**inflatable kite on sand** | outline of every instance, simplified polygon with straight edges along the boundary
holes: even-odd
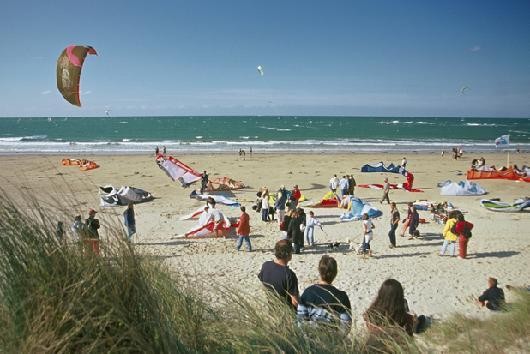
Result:
[[[240,203],[236,201],[229,199],[222,195],[214,195],[198,194],[195,190],[191,192],[190,197],[192,199],[196,199],[200,201],[207,201],[209,197],[210,198],[214,198],[213,199],[216,203],[234,207],[236,207],[240,206]]]
[[[165,156],[160,154],[156,158],[156,162],[161,169],[165,171],[168,176],[174,181],[179,181],[184,188],[189,187],[189,185],[201,179],[202,174],[175,158],[171,156]]]
[[[512,166],[511,166],[504,170],[483,171],[477,170],[468,170],[466,176],[468,180],[481,179],[503,179],[519,181],[530,183],[530,178],[525,171],[519,172],[515,170]]]
[[[141,203],[153,200],[153,196],[148,192],[144,190],[137,188],[127,186],[123,186],[117,189],[110,185],[108,185],[103,187],[99,187],[101,191],[100,198],[100,205],[103,207],[124,206],[130,203]]]
[[[467,181],[453,182],[447,181],[441,188],[440,193],[441,195],[458,196],[466,196],[483,195],[487,193],[485,189],[482,188],[479,184],[472,182]]]
[[[361,172],[376,172],[393,173],[400,174],[406,177],[406,182],[401,184],[389,184],[390,189],[403,189],[410,192],[423,192],[423,190],[413,188],[414,176],[411,172],[407,171],[401,166],[396,166],[392,164],[385,166],[383,162],[379,162],[379,163],[371,165],[367,164],[361,167]],[[383,184],[362,184],[357,186],[363,188],[379,189],[383,189]]]
[[[338,196],[334,193],[334,192],[330,191],[323,196],[321,200],[312,204],[306,204],[302,205],[305,207],[316,208],[321,208],[338,207],[340,203]]]
[[[491,211],[500,212],[521,212],[525,209],[530,207],[530,198],[522,198],[516,200],[512,203],[503,202],[499,200],[490,200],[484,199],[480,201],[481,205],[485,208]]]
[[[353,197],[349,197],[350,199],[348,211],[340,216],[340,221],[353,221],[360,220],[365,212],[368,214],[370,218],[376,218],[382,216],[382,212],[378,209],[374,208],[368,203],[358,198]]]
[[[99,166],[98,164],[93,161],[82,159],[74,159],[66,158],[61,160],[61,162],[63,166],[79,166],[80,171],[86,171],[98,168]]]
[[[96,50],[90,46],[70,45],[64,49],[58,58],[57,63],[57,88],[64,98],[67,101],[73,105],[80,107],[81,105],[79,92],[81,72],[84,61],[88,54],[97,55]]]
[[[226,177],[219,177],[208,181],[207,190],[210,191],[224,191],[241,189],[245,188],[245,184],[241,181],[237,181],[231,178],[224,176]]]
[[[210,209],[210,212],[206,212],[202,209],[196,216],[200,215],[200,217],[197,224],[183,235],[177,236],[180,238],[196,238],[219,237],[230,237],[235,236],[235,229],[237,226],[237,222],[233,222],[228,218],[218,209]]]

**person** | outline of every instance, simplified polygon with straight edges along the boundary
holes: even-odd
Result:
[[[274,194],[269,194],[268,192],[268,199],[269,209],[268,216],[270,221],[275,221],[275,214],[276,210],[275,209],[276,198]]]
[[[407,217],[402,221],[403,225],[400,235],[402,237],[404,237],[405,233],[408,228],[410,222],[412,218],[412,210],[413,204],[412,202],[408,202],[407,205]]]
[[[249,149],[249,153],[250,157],[252,157],[253,151],[252,146],[250,146]]]
[[[291,217],[293,212],[292,210],[288,210],[285,214],[282,221],[279,226],[281,232],[282,238],[283,239],[289,239],[288,232],[289,225],[292,219],[292,217]]]
[[[201,226],[207,225],[210,221],[212,219],[212,215],[209,211],[209,206],[207,205],[203,208],[203,212],[202,212],[199,217],[198,224]]]
[[[348,184],[348,180],[346,176],[342,176],[342,177],[339,181],[339,187],[341,194],[341,196],[347,195],[348,193],[349,186]]]
[[[241,213],[238,223],[237,230],[238,239],[236,246],[238,252],[242,246],[243,240],[246,244],[247,252],[251,252],[252,249],[250,239],[250,228],[249,215],[246,211],[246,208],[243,206],[240,207]]]
[[[397,327],[402,329],[411,337],[414,331],[414,316],[408,313],[408,308],[406,300],[404,296],[404,291],[400,282],[394,279],[388,279],[383,282],[380,288],[375,299],[363,315],[367,328],[371,334],[381,334],[385,332],[385,327]]]
[[[293,189],[291,192],[290,204],[290,208],[294,210],[298,206],[298,202],[301,197],[301,192],[298,187],[298,185],[294,185]]]
[[[166,155],[167,149],[166,151],[166,146],[163,146],[163,155]]]
[[[348,180],[348,187],[349,185],[348,195],[354,196],[354,191],[356,184],[356,182],[352,174],[347,176]]]
[[[81,215],[77,215],[74,217],[74,221],[70,228],[72,232],[74,240],[79,240],[84,236],[85,230],[85,226],[82,221]]]
[[[262,191],[261,200],[261,209],[262,221],[267,222],[269,221],[269,198],[268,191],[265,187]]]
[[[89,210],[89,216],[86,220],[85,223],[87,231],[87,236],[94,239],[99,239],[99,234],[98,230],[100,226],[99,220],[95,218],[96,213],[98,212],[91,208]]]
[[[64,237],[65,233],[64,228],[64,224],[62,221],[58,221],[56,228],[56,234],[57,240],[61,243],[65,242],[65,238]]]
[[[419,215],[417,211],[415,206],[413,205],[411,209],[411,211],[409,223],[409,238],[407,239],[411,240],[415,237],[419,237],[419,230],[418,232],[417,228],[419,225]]]
[[[391,212],[390,225],[390,229],[388,233],[388,235],[390,243],[390,248],[395,248],[396,246],[396,237],[395,233],[400,221],[400,214],[395,202],[391,202],[391,207],[390,214]]]
[[[340,328],[346,333],[350,331],[352,322],[350,301],[346,293],[336,288],[332,284],[338,272],[337,261],[332,257],[327,255],[323,255],[318,263],[319,281],[305,289],[301,296],[297,309],[297,316],[299,320],[329,323],[338,323]]]
[[[275,254],[275,260],[264,262],[258,275],[258,278],[267,289],[280,298],[280,300],[294,310],[297,308],[299,295],[298,288],[298,280],[296,274],[288,267],[288,263],[292,260],[292,254],[293,250],[291,244],[288,240],[280,240],[276,242],[274,250]]]
[[[488,277],[488,287],[478,299],[478,301],[484,308],[484,306],[490,310],[495,311],[501,310],[505,304],[505,300],[504,293],[503,289],[498,287],[498,283],[496,278]]]
[[[275,203],[274,202],[274,206],[278,215],[277,216],[278,222],[281,224],[284,218],[285,214],[286,205],[288,196],[287,190],[286,190],[284,185],[281,185],[279,190],[278,191],[278,196]]]
[[[155,151],[155,156],[158,156],[160,151],[158,146],[156,146]]]
[[[388,182],[388,178],[385,178],[384,180],[383,191],[383,195],[381,201],[381,205],[382,203],[382,202],[386,200],[389,205],[390,203],[389,196],[389,192],[390,186]]]
[[[204,171],[201,178],[201,186],[200,193],[202,194],[206,191],[208,187],[208,183],[209,181],[207,171]]]
[[[457,213],[456,211],[452,211],[448,213],[448,218],[444,226],[443,233],[444,241],[442,247],[440,251],[440,256],[445,255],[446,250],[449,250],[449,254],[452,256],[455,256],[456,240],[457,242],[458,237],[453,231],[457,221],[456,217]]]
[[[406,169],[407,164],[407,160],[406,157],[403,157],[402,161],[401,162],[401,166],[404,168],[402,169]]]
[[[375,227],[367,212],[362,215],[362,219],[363,241],[360,248],[363,255],[368,254],[368,256],[372,256],[372,252],[370,246],[370,242],[373,238],[373,230]]]
[[[135,216],[134,205],[131,201],[128,205],[127,209],[123,212],[124,224],[127,228],[128,239],[131,240],[132,236],[136,233],[136,223]]]
[[[463,213],[458,213],[457,217],[457,221],[455,227],[455,232],[458,236],[459,248],[459,259],[465,259],[467,256],[467,247],[469,239],[472,236],[471,231],[473,228],[473,224],[465,220]]]
[[[314,233],[315,226],[319,226],[322,227],[322,225],[319,220],[315,218],[315,215],[313,211],[309,211],[309,218],[307,218],[304,232],[306,243],[307,241],[308,246],[314,246],[315,242]]]
[[[296,254],[300,254],[301,249],[303,246],[303,231],[301,230],[302,220],[297,210],[294,210],[291,214],[291,218],[289,224],[287,228],[287,239],[291,241],[293,245],[295,255]]]
[[[336,193],[337,188],[339,184],[339,180],[336,174],[330,179],[329,184],[329,186],[330,190],[334,193]]]

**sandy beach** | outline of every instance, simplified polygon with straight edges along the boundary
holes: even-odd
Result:
[[[52,155],[28,156],[0,156],[0,175],[4,191],[17,199],[31,194],[44,204],[58,198],[71,206],[72,221],[76,212],[85,216],[89,207],[97,208],[101,221],[114,222],[120,220],[123,207],[99,208],[98,186],[107,184],[139,187],[152,193],[156,200],[136,206],[138,235],[134,238],[135,246],[141,254],[159,256],[173,272],[195,282],[216,283],[250,293],[258,293],[261,285],[256,276],[263,262],[273,257],[272,248],[280,234],[277,223],[265,223],[250,208],[260,187],[267,186],[274,192],[282,183],[289,188],[298,183],[305,197],[318,201],[328,189],[327,184],[332,175],[353,174],[358,183],[382,183],[384,176],[379,173],[359,173],[360,165],[382,161],[399,163],[403,156],[390,154],[353,154],[267,155],[258,153],[244,160],[233,154],[175,156],[199,171],[208,170],[210,178],[226,176],[243,181],[249,188],[234,192],[232,196],[250,209],[253,252],[235,252],[235,239],[188,239],[176,238],[196,224],[194,220],[178,221],[180,216],[198,208],[202,203],[189,198],[190,189],[184,189],[177,183],[171,181],[155,163],[152,155],[81,156],[96,161],[102,167],[85,173],[74,167],[65,167],[60,164],[61,157]],[[479,308],[471,302],[470,297],[477,296],[485,289],[487,276],[498,277],[500,285],[530,285],[530,213],[493,213],[481,207],[479,201],[483,198],[500,198],[505,201],[530,195],[530,184],[503,180],[478,181],[488,192],[487,196],[441,197],[436,183],[446,180],[459,181],[465,179],[465,173],[472,159],[480,157],[469,154],[457,161],[446,155],[409,153],[407,168],[415,174],[415,187],[423,189],[425,193],[411,193],[401,190],[391,191],[390,198],[397,203],[403,217],[406,212],[406,202],[416,200],[449,201],[466,213],[466,219],[475,225],[469,245],[469,260],[459,260],[455,257],[439,257],[442,226],[431,221],[429,211],[420,211],[420,216],[430,222],[418,227],[425,238],[416,240],[398,237],[397,249],[388,249],[389,206],[378,203],[382,191],[356,188],[356,195],[383,211],[383,217],[375,220],[376,227],[372,247],[375,255],[369,259],[358,256],[346,246],[331,251],[323,247],[305,250],[303,254],[294,256],[290,266],[298,276],[300,292],[317,279],[317,264],[322,254],[329,253],[338,260],[339,270],[335,285],[349,294],[356,322],[370,303],[383,280],[390,277],[397,279],[403,284],[410,308],[417,313],[443,318],[452,313],[460,313],[481,317],[489,315],[488,311]],[[362,239],[360,222],[338,222],[339,208],[313,209],[324,226],[325,233],[316,230],[317,242],[344,242],[348,238],[358,243]],[[487,164],[506,165],[506,154],[484,154]],[[509,162],[521,165],[528,163],[529,154],[512,154]],[[239,209],[222,206],[222,212],[231,217],[239,216]],[[403,176],[387,174],[391,183],[405,182]],[[105,226],[100,232],[105,240]],[[70,226],[71,220],[64,220]]]

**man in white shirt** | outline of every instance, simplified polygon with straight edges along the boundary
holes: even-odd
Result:
[[[339,178],[338,180],[337,175],[335,175],[330,179],[329,184],[329,189],[335,193],[339,183]]]
[[[348,180],[345,175],[340,179],[339,184],[339,186],[341,194],[341,196],[347,195],[348,194],[349,184]]]

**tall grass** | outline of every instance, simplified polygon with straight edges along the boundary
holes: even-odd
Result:
[[[66,214],[60,215],[60,208],[51,209],[51,215],[37,203],[23,208],[4,198],[0,203],[0,341],[0,352],[14,353],[25,352],[141,352],[145,353],[214,352],[236,353],[271,352],[297,353],[302,352],[328,353],[365,352],[419,352],[423,350],[406,336],[399,338],[393,333],[386,338],[366,339],[359,329],[353,329],[350,335],[344,336],[334,327],[313,326],[297,322],[293,313],[282,304],[261,294],[241,293],[219,285],[214,286],[216,303],[211,305],[205,302],[201,284],[192,284],[171,274],[158,260],[137,255],[133,246],[126,242],[120,225],[113,226],[99,258],[77,244],[60,245],[55,236],[54,226],[57,219],[66,220]],[[433,343],[440,339],[432,337]]]

